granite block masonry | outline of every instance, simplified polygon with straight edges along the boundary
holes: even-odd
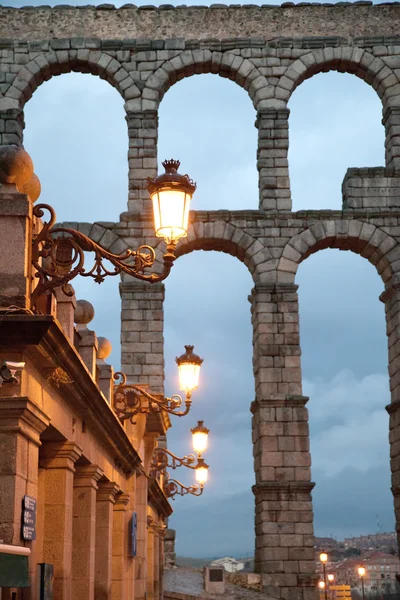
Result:
[[[400,68],[399,6],[395,3],[375,4],[364,1],[355,3],[318,4],[285,2],[282,6],[227,5],[215,4],[210,7],[132,6],[43,7],[19,9],[0,7],[0,144],[23,144],[24,106],[44,80],[73,70],[100,76],[114,86],[124,99],[128,134],[129,183],[127,187],[128,208],[114,224],[78,223],[78,228],[115,253],[145,243],[156,247],[158,258],[162,255],[161,243],[154,236],[150,202],[146,190],[146,180],[157,173],[158,110],[166,91],[185,77],[208,72],[229,79],[246,90],[254,108],[258,139],[254,153],[259,175],[259,201],[247,198],[242,211],[192,211],[188,237],[178,244],[178,257],[198,249],[221,251],[233,255],[247,266],[255,284],[250,296],[253,339],[255,398],[250,398],[254,447],[256,567],[261,574],[264,590],[272,599],[310,600],[316,596],[311,468],[307,400],[302,393],[301,352],[296,274],[298,265],[313,253],[330,247],[355,252],[374,264],[382,279],[387,325],[391,394],[390,429],[392,480],[397,528],[400,532],[400,375],[399,309],[400,303]],[[287,106],[293,92],[305,79],[330,70],[352,73],[373,87],[382,102],[382,124],[385,129],[385,164],[364,170],[363,165],[350,165],[342,185],[343,209],[339,211],[292,211],[288,156],[290,140],[290,112]],[[163,319],[164,285],[137,284],[124,277],[120,287],[122,302],[122,368],[132,380],[147,384],[156,392],[163,392],[164,368]]]

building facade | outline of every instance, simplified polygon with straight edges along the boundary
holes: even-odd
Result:
[[[132,599],[161,600],[162,594],[163,550],[166,520],[173,511],[163,490],[163,476],[154,472],[151,464],[157,438],[164,436],[171,422],[165,413],[138,414],[135,419],[121,421],[113,399],[114,385],[113,368],[105,362],[111,350],[109,342],[88,328],[95,311],[89,302],[76,300],[71,285],[64,291],[58,287],[33,303],[33,290],[36,286],[35,269],[32,265],[32,238],[42,227],[41,220],[33,215],[32,208],[40,187],[33,174],[29,155],[16,147],[10,156],[2,147],[0,151],[0,244],[1,248],[0,305],[0,574],[1,600],[39,600],[40,574],[38,565],[52,565],[53,600],[123,600]],[[29,577],[19,576],[25,560],[29,565]],[[23,555],[20,567],[14,563],[20,549]],[[23,188],[30,176],[32,187]],[[45,313],[38,309],[39,305],[48,307]]]
[[[385,304],[388,337],[391,402],[389,407],[392,481],[397,527],[400,531],[400,323],[400,198],[400,65],[399,10],[395,2],[376,5],[366,1],[354,3],[245,6],[178,7],[124,6],[116,10],[110,3],[94,7],[39,7],[35,9],[0,8],[0,29],[3,78],[0,87],[0,142],[6,144],[23,144],[24,106],[44,80],[75,70],[100,76],[114,86],[124,99],[129,141],[129,174],[128,211],[112,224],[75,223],[76,228],[115,253],[144,244],[155,246],[158,260],[163,254],[153,231],[151,208],[146,188],[148,178],[157,174],[158,109],[166,91],[184,77],[210,72],[230,79],[248,92],[259,136],[255,154],[259,175],[259,198],[239,211],[199,211],[192,213],[188,237],[178,245],[178,256],[200,249],[226,252],[246,264],[255,284],[250,296],[253,334],[254,395],[248,398],[252,413],[255,483],[255,567],[262,575],[265,593],[277,599],[306,600],[316,597],[311,465],[307,402],[302,390],[301,355],[296,275],[299,264],[313,253],[330,247],[355,252],[373,264],[382,279],[381,301]],[[385,129],[386,164],[366,169],[350,165],[343,182],[343,208],[338,211],[292,211],[288,158],[290,115],[288,103],[293,92],[308,77],[331,70],[352,73],[373,87],[382,102],[382,123]],[[163,285],[146,286],[124,277],[121,286],[123,371],[130,377],[149,385],[154,392],[163,392]],[[155,310],[142,307],[142,297],[158,306]],[[10,275],[5,269],[3,281],[6,287]]]

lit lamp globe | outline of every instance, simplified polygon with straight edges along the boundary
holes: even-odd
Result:
[[[327,577],[329,582],[332,583],[334,580],[334,575],[330,573]]]
[[[195,471],[196,481],[200,486],[202,488],[203,488],[208,479],[208,471],[209,467],[204,461],[204,459],[200,458],[198,460],[198,464]]]
[[[193,450],[197,453],[199,458],[201,457],[202,453],[206,451],[208,443],[208,438],[209,430],[204,426],[203,421],[198,421],[197,426],[191,429]]]
[[[185,348],[186,352],[175,359],[178,366],[180,390],[184,391],[188,400],[191,398],[192,391],[198,388],[200,370],[203,360],[197,355],[193,353],[194,346],[186,345]]]
[[[325,586],[325,582],[322,580],[320,582],[319,580],[318,586],[320,590],[324,590]]]
[[[328,556],[326,552],[324,550],[322,553],[321,551],[319,558],[320,558],[320,562],[322,563],[326,563],[328,559]]]
[[[358,569],[358,573],[361,578],[365,576],[365,567],[361,566]]]
[[[174,247],[179,239],[187,236],[190,202],[196,189],[196,184],[190,179],[188,175],[182,175],[178,173],[178,169],[181,163],[177,160],[166,160],[162,164],[166,172],[154,178],[148,178],[147,187],[153,204],[153,208],[156,236],[164,238],[167,244]]]

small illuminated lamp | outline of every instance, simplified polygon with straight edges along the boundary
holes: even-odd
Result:
[[[365,576],[365,568],[364,566],[360,566],[358,569],[358,573],[361,578]]]
[[[182,175],[178,173],[178,169],[181,163],[177,160],[171,159],[163,162],[162,164],[166,172],[154,178],[148,178],[147,183],[147,188],[153,203],[153,208],[156,236],[161,237],[166,241],[167,245],[172,244],[174,247],[179,239],[187,236],[190,201],[196,189],[196,184],[190,179],[188,175]]]
[[[318,588],[319,586],[320,590],[324,590],[325,586],[325,582],[322,580],[321,579],[318,583]]]
[[[209,429],[204,426],[203,421],[198,421],[197,426],[191,429],[192,437],[193,450],[197,453],[199,458],[200,458],[203,452],[207,449]]]
[[[209,467],[204,461],[204,460],[205,459],[199,458],[195,473],[197,482],[200,486],[200,488],[203,488],[208,479],[208,471]]]
[[[321,563],[326,563],[328,560],[328,556],[326,552],[324,551],[323,550],[320,554],[319,558]]]
[[[334,574],[330,573],[327,577],[329,582],[332,583],[334,580]]]
[[[187,400],[190,400],[192,391],[198,388],[200,370],[203,360],[197,355],[193,353],[194,346],[186,345],[185,348],[186,352],[175,359],[178,366],[180,389],[186,393]]]

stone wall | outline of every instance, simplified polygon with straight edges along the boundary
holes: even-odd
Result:
[[[156,247],[157,260],[161,260],[164,246],[154,236],[150,202],[146,190],[146,180],[157,173],[158,109],[166,91],[178,81],[193,74],[212,73],[229,79],[245,89],[255,109],[258,144],[255,154],[259,175],[259,202],[248,197],[242,211],[192,211],[188,238],[178,244],[177,257],[197,249],[224,251],[246,264],[255,282],[251,297],[255,397],[252,403],[256,518],[256,568],[262,575],[263,587],[270,597],[294,600],[306,600],[316,595],[311,477],[307,401],[302,392],[301,357],[296,276],[298,265],[314,252],[330,247],[355,252],[374,264],[385,288],[380,300],[385,303],[389,346],[389,373],[392,393],[390,441],[396,518],[400,532],[400,333],[399,329],[400,249],[399,171],[400,167],[400,47],[398,5],[363,2],[354,4],[318,5],[285,3],[282,7],[228,6],[198,7],[114,7],[0,8],[0,74],[0,142],[23,144],[23,107],[41,83],[56,75],[72,71],[91,73],[107,80],[124,97],[129,141],[128,155],[129,165],[128,211],[114,224],[74,224],[114,253],[145,243]],[[290,142],[290,116],[287,103],[296,87],[314,74],[331,70],[354,74],[372,86],[382,101],[386,156],[385,164],[366,170],[351,164],[343,185],[343,211],[291,211],[288,149]],[[122,309],[122,367],[132,380],[150,384],[154,391],[162,392],[164,372],[163,345],[163,285],[151,287],[124,279],[121,285]]]

